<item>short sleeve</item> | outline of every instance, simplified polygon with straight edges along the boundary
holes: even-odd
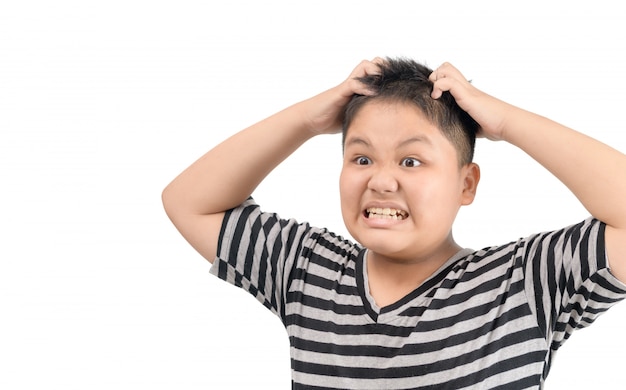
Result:
[[[523,257],[526,279],[525,286],[532,310],[536,313],[539,325],[552,349],[556,351],[575,329],[586,327],[613,305],[626,297],[626,286],[613,276],[609,270],[604,241],[605,224],[592,217],[580,223],[557,231],[539,234],[522,241],[518,253]]]
[[[302,244],[311,229],[307,223],[300,224],[294,220],[280,219],[277,214],[261,212],[260,208],[251,197],[240,206],[226,212],[222,225],[218,243],[217,256],[210,270],[213,275],[248,292],[274,313],[284,319],[284,304],[289,275],[301,250]]]

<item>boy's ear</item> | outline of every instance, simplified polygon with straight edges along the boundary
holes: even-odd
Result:
[[[480,180],[480,169],[478,165],[474,163],[470,163],[462,168],[463,188],[461,199],[462,205],[470,205],[473,201],[475,197],[477,189],[478,184]]]

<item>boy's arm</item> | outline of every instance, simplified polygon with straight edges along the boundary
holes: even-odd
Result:
[[[215,257],[224,212],[244,202],[263,179],[280,163],[300,146],[316,134],[339,132],[344,108],[354,94],[371,94],[356,78],[378,73],[376,62],[362,61],[343,83],[309,99],[296,104],[253,125],[232,136],[208,152],[177,176],[163,191],[162,199],[167,215],[187,241],[204,257],[212,263]]]
[[[490,96],[473,87],[452,65],[445,63],[431,74],[430,78],[434,83],[432,98],[438,98],[443,91],[449,91],[460,106],[470,114],[481,126],[481,135],[492,140],[504,140],[520,148],[550,171],[570,189],[592,216],[606,223],[605,243],[612,273],[624,283],[626,280],[626,155],[596,140],[543,117],[513,106]]]

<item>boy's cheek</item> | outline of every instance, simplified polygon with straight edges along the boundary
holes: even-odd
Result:
[[[353,216],[355,214],[360,214],[361,201],[361,197],[363,193],[359,188],[358,180],[354,180],[354,177],[347,176],[342,174],[340,181],[339,195],[340,199],[341,211],[344,219],[349,216]]]
[[[346,170],[343,170],[340,176],[340,198],[342,201],[346,200],[355,201],[359,199],[362,194],[366,185],[366,181],[358,175],[356,175]]]

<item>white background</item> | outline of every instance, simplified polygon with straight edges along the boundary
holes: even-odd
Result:
[[[453,63],[478,87],[505,100],[554,119],[626,151],[623,129],[626,53],[626,12],[609,1],[528,2],[442,1],[214,1],[2,1],[0,13],[0,389],[170,389],[291,388],[287,338],[279,320],[247,294],[208,275],[209,264],[196,254],[169,222],[160,205],[160,193],[171,179],[220,140],[276,111],[341,82],[361,59],[377,56],[408,56],[435,67],[445,60]],[[522,153],[507,144],[480,141],[475,156],[484,173],[475,204],[461,211],[455,231],[458,242],[472,248],[501,244],[533,232],[563,227],[588,216],[565,187]],[[254,196],[266,209],[345,233],[339,212],[337,182],[341,158],[339,136],[325,136],[308,143],[267,179]],[[615,307],[588,329],[575,333],[558,355],[547,383],[547,389],[623,388],[626,304]]]

